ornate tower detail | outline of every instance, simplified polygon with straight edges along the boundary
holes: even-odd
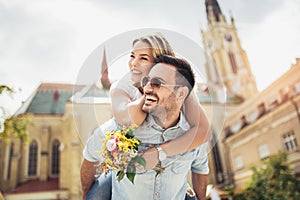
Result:
[[[107,63],[106,54],[105,48],[104,47],[103,56],[101,68],[101,82],[104,90],[105,89],[109,89],[111,85],[110,80],[109,82],[108,71],[108,67]]]
[[[208,23],[206,31],[202,31],[202,35],[204,47],[207,53],[207,58],[206,69],[208,81],[214,84],[218,84],[223,83],[227,89],[229,98],[231,96],[239,97],[243,100],[248,98],[258,92],[257,89],[256,83],[249,64],[246,52],[242,49],[233,17],[231,17],[230,23],[227,23],[225,18],[218,4],[217,0],[206,0],[205,3]]]

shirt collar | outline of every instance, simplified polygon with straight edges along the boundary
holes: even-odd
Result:
[[[178,123],[174,126],[169,128],[180,128],[185,131],[189,130],[190,128],[190,126],[183,113],[181,111],[180,113],[180,117]],[[163,128],[156,123],[152,115],[150,114],[148,114],[147,118],[146,122],[147,121],[149,126],[153,127],[157,127],[163,130],[164,130]]]

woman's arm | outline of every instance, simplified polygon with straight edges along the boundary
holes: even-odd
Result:
[[[127,107],[128,107],[128,114],[130,119],[132,123],[138,125],[138,126],[142,124],[146,118],[148,114],[142,111],[142,107],[145,101],[145,96],[143,95],[138,99],[129,103]]]
[[[110,92],[111,104],[112,109],[112,113],[114,117],[118,123],[119,124],[123,126],[127,126],[131,125],[131,122],[128,115],[127,106],[130,101],[130,98],[128,94],[123,90],[119,88],[111,88]]]
[[[131,100],[128,94],[123,90],[119,88],[115,87],[116,88],[111,88],[110,92],[112,111],[112,113],[114,117],[119,124],[123,126],[129,126],[132,124],[140,125],[145,119],[146,117],[146,113],[145,113],[141,110],[144,101],[144,97],[143,96],[135,101],[131,102]]]

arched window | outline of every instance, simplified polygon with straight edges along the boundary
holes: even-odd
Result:
[[[236,74],[238,69],[237,68],[237,67],[234,55],[232,52],[230,52],[228,53],[230,60],[231,64],[233,73]]]
[[[36,141],[34,140],[30,143],[29,152],[28,169],[28,176],[36,176],[37,174],[37,169],[38,153],[38,145]]]
[[[54,140],[52,144],[52,155],[51,170],[51,174],[54,175],[58,175],[59,173],[59,146],[60,144],[58,140]]]

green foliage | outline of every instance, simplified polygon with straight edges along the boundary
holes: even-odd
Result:
[[[24,142],[28,142],[29,138],[28,124],[31,119],[31,115],[25,114],[27,115],[23,115],[13,116],[7,119],[5,119],[4,124],[4,131],[2,132],[0,132],[0,141],[2,141],[9,142],[11,137],[12,136],[16,138],[22,139]]]
[[[267,200],[289,200],[300,199],[300,189],[299,191],[300,180],[293,175],[292,170],[287,163],[287,152],[279,152],[278,154],[270,156],[266,161],[265,159],[264,164],[262,168],[258,168],[252,167],[253,174],[251,181],[247,187],[244,194],[240,194],[238,198],[234,199],[243,199],[248,200],[252,199]]]
[[[136,166],[135,164],[137,163],[145,168],[146,166],[146,162],[144,158],[140,156],[137,156],[133,158],[130,162],[126,170],[126,176],[134,185],[134,180],[136,173]],[[119,178],[118,180],[120,181]]]
[[[10,93],[14,92],[13,89],[5,85],[0,85],[0,94],[1,94],[5,91],[9,92]]]
[[[13,116],[9,118],[5,119],[4,120],[5,116],[0,116],[0,141],[2,141],[9,142],[12,136],[16,138],[22,139],[22,140],[26,142],[29,140],[28,123],[31,119],[31,115],[26,114],[22,114],[24,115]],[[1,94],[5,91],[9,93],[13,93],[14,91],[13,89],[5,85],[0,85],[0,94]],[[0,106],[0,109],[1,107],[4,113],[6,109]]]
[[[230,196],[233,196],[234,194],[234,185],[232,184],[228,184],[230,185],[226,185],[224,189],[226,190],[224,191],[227,191]]]

